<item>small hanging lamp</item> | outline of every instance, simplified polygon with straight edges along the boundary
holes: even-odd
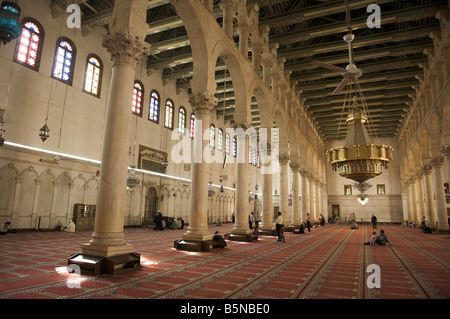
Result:
[[[1,3],[0,12],[0,40],[5,44],[15,39],[19,38],[22,32],[22,26],[20,22],[20,17],[21,9],[18,5],[16,0],[6,0]]]
[[[47,121],[41,128],[39,132],[39,135],[43,143],[44,142],[50,137],[50,130],[48,126],[47,125]]]

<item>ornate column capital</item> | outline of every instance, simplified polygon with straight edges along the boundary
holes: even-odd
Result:
[[[135,36],[128,31],[124,31],[124,32],[112,34],[113,35],[104,35],[102,41],[102,46],[106,48],[111,55],[113,61],[113,65],[120,64],[127,64],[135,68],[137,64],[143,56],[149,55],[151,45],[139,39],[139,37]]]
[[[279,161],[280,165],[287,165],[289,161],[289,155],[287,154],[279,154]]]
[[[444,157],[434,157],[430,159],[430,162],[433,168],[439,168],[443,166],[444,161]]]
[[[431,175],[432,170],[432,166],[429,162],[428,164],[425,164],[422,169],[422,173],[425,175]]]
[[[215,95],[208,93],[210,92],[198,92],[189,95],[189,103],[192,105],[193,111],[195,115],[199,114],[203,114],[208,115],[214,110],[217,105],[218,101],[219,100],[213,96]]]
[[[443,146],[441,149],[441,150],[445,157],[450,157],[450,146]]]
[[[291,169],[294,173],[298,173],[300,170],[300,164],[296,162],[292,162],[289,164]]]

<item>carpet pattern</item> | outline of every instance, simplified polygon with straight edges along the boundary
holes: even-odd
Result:
[[[68,274],[66,270],[68,256],[80,251],[80,245],[89,241],[92,231],[79,231],[75,233],[55,232],[38,232],[18,233],[0,237],[3,251],[0,261],[0,299],[239,299],[450,299],[450,235],[424,234],[415,229],[403,228],[397,225],[381,225],[394,246],[366,246],[372,231],[371,225],[365,224],[353,231],[348,225],[330,225],[312,229],[311,233],[301,234],[286,233],[286,243],[278,242],[271,236],[260,236],[258,241],[248,243],[228,241],[228,249],[197,253],[175,250],[172,243],[187,230],[172,230],[156,231],[146,228],[125,228],[126,241],[133,245],[135,251],[141,253],[141,268],[120,271],[117,275],[91,276]],[[367,267],[372,264],[380,265],[381,288],[369,288],[365,282],[368,276]],[[222,235],[232,230],[231,223],[220,227],[211,224],[210,233],[218,229]]]

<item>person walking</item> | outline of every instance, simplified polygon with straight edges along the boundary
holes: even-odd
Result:
[[[311,228],[310,215],[311,214],[307,213],[306,226],[308,228],[308,232],[311,232]]]
[[[284,227],[283,220],[281,213],[282,212],[278,212],[278,216],[275,222],[276,226],[276,231],[278,236],[278,240],[276,241],[281,241],[285,242],[283,228]]]
[[[371,219],[373,229],[376,230],[377,230],[377,219],[375,215],[373,213]]]

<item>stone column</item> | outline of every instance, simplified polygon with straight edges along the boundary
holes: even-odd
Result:
[[[301,183],[301,195],[302,193],[301,200],[301,210],[302,208],[301,217],[302,221],[306,221],[308,210],[308,194],[307,175],[307,171],[303,169],[300,170],[302,182]]]
[[[446,81],[449,76],[450,78],[450,46],[444,46],[442,49],[442,54],[444,59],[445,71],[445,79]]]
[[[270,88],[271,84],[271,63],[270,59],[264,59],[263,57],[263,80],[266,85]]]
[[[252,66],[255,71],[258,75],[259,76],[261,76],[261,45],[258,43],[252,43]]]
[[[430,160],[433,170],[433,176],[435,200],[435,204],[438,226],[439,231],[448,231],[449,229],[447,213],[443,181],[442,172],[442,168],[444,160],[443,157],[435,157]]]
[[[406,210],[403,214],[404,218],[404,221],[408,221],[412,220],[410,218],[412,208],[411,207],[411,193],[410,191],[411,187],[409,179],[405,181],[405,188],[406,206]]]
[[[262,160],[261,168],[261,172],[263,180],[263,197],[262,220],[260,230],[267,231],[271,231],[275,229],[273,221],[273,217],[272,188],[272,164],[270,159],[271,155],[271,145],[267,142],[266,150],[262,150],[261,155],[261,162]]]
[[[288,226],[290,222],[290,219],[288,211],[289,207],[288,204],[289,204],[288,200],[289,200],[288,188],[289,176],[288,172],[289,154],[279,154],[280,172],[280,211],[282,214],[283,222],[285,226]]]
[[[249,136],[244,132],[248,127],[244,124],[237,124],[235,127],[235,132],[237,136],[237,151],[236,174],[235,208],[235,224],[230,233],[240,235],[246,235],[251,233],[248,222],[248,217],[250,213],[249,208],[249,196],[248,173],[249,169],[248,160]]]
[[[406,221],[408,218],[408,188],[409,184],[408,182],[402,181],[401,189],[402,205],[403,217],[403,221]],[[403,180],[403,178],[401,179]]]
[[[450,146],[446,146],[442,148],[442,153],[444,154],[445,162],[447,167],[447,171],[446,182],[450,184]]]
[[[417,220],[419,223],[423,220],[422,219],[425,214],[424,203],[424,197],[423,178],[423,174],[420,170],[416,175],[415,177],[417,182],[416,181],[416,185],[417,209]]]
[[[293,220],[293,224],[296,225],[300,225],[301,221],[301,207],[299,199],[299,168],[300,168],[299,164],[294,162],[293,164],[291,161],[290,165],[293,177],[293,187],[292,202]]]
[[[425,187],[425,213],[426,221],[428,221],[430,226],[434,227],[435,225],[436,219],[436,215],[435,211],[433,194],[432,185],[432,179],[431,175],[432,171],[432,167],[431,164],[426,164],[423,168],[424,181]]]
[[[208,134],[204,134],[205,130],[209,132],[211,120],[211,113],[217,104],[217,100],[214,95],[206,92],[204,93],[195,93],[189,96],[189,101],[192,106],[195,117],[194,136],[194,161],[192,165],[191,186],[191,206],[188,230],[182,236],[183,239],[199,241],[210,240],[214,236],[208,232],[208,184],[209,180],[208,171],[209,164],[203,156],[203,151],[209,147],[209,140],[204,138],[204,135],[210,136]]]
[[[239,49],[246,59],[248,59],[248,47],[249,49],[248,42],[249,41],[248,39],[250,31],[250,28],[246,25],[239,25],[237,28],[239,35]]]
[[[111,54],[113,60],[111,81],[107,109],[102,155],[101,174],[97,202],[94,232],[91,241],[87,244],[82,245],[83,254],[105,257],[127,254],[133,250],[132,246],[126,243],[123,231],[127,194],[126,193],[126,183],[128,171],[128,152],[131,129],[129,125],[132,114],[129,107],[132,100],[136,66],[143,56],[148,55],[150,50],[150,45],[141,40],[127,30],[104,36],[103,45]]]
[[[416,202],[415,190],[416,188],[415,184],[416,182],[414,178],[415,177],[410,177],[409,181],[410,183],[410,211],[408,217],[409,217],[409,221],[415,221],[416,217],[416,213],[417,209]]]
[[[315,185],[314,187],[315,182],[314,178],[312,174],[310,174],[309,177],[309,207],[310,219],[312,222],[315,221],[315,193],[314,195]]]
[[[320,192],[321,184],[319,180],[317,180],[315,184],[315,214],[316,214],[315,218],[316,222],[318,220],[321,213],[322,212],[320,202],[321,204],[321,199]]]
[[[223,12],[223,29],[227,36],[228,35],[231,39],[233,36],[233,22],[235,7],[235,0],[223,0],[219,4]]]

